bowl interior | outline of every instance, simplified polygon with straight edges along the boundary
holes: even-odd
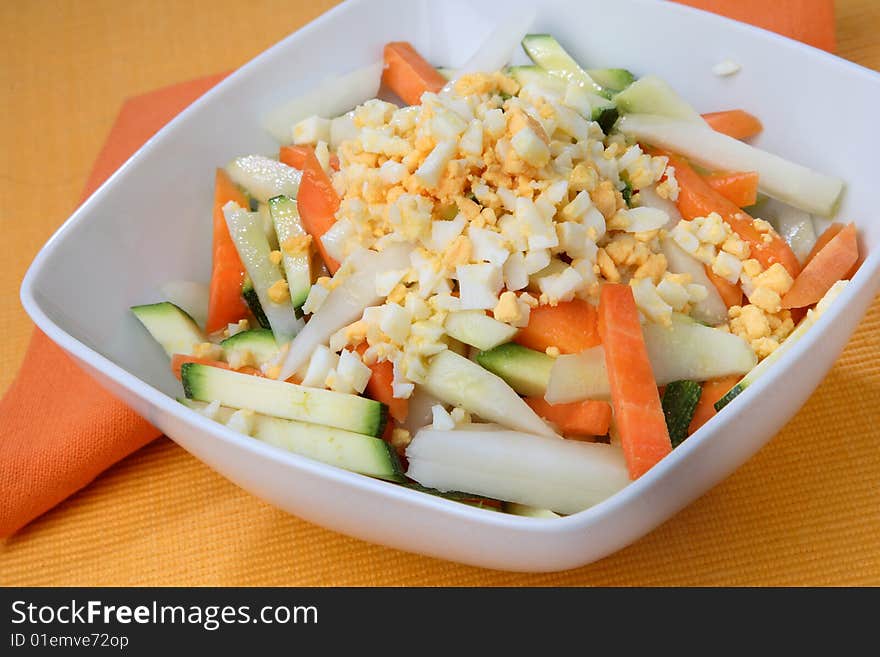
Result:
[[[385,41],[408,39],[434,63],[454,66],[463,62],[495,24],[495,17],[536,5],[526,0],[419,2],[376,0],[344,4],[266,52],[211,92],[155,138],[86,203],[43,251],[30,281],[30,292],[42,312],[65,332],[144,381],[170,395],[179,395],[179,383],[169,374],[166,357],[127,310],[132,305],[160,300],[159,286],[170,280],[209,280],[213,169],[244,153],[273,153],[277,146],[260,125],[267,111],[309,89],[328,75],[347,72],[380,59]],[[872,253],[880,239],[880,224],[867,216],[875,193],[868,177],[878,144],[874,116],[880,95],[874,74],[801,45],[676,5],[645,0],[609,3],[602,0],[541,2],[533,31],[553,33],[580,62],[592,67],[628,67],[638,75],[654,73],[664,77],[702,112],[742,106],[761,117],[766,129],[757,144],[804,164],[846,179],[849,187],[839,217],[859,224],[863,246]],[[712,75],[712,66],[725,58],[743,65],[740,74],[727,79]],[[874,256],[867,265],[875,276],[878,260]]]

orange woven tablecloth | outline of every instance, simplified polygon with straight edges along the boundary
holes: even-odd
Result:
[[[163,437],[125,460],[73,497],[0,545],[0,585],[82,584],[275,585],[530,585],[880,584],[880,302],[875,302],[837,366],[796,418],[763,450],[736,474],[644,539],[599,563],[566,573],[535,575],[497,573],[410,555],[343,537],[278,512],[225,481]],[[214,2],[67,0],[51,3],[4,3],[0,10],[6,36],[0,48],[0,106],[6,119],[0,126],[0,249],[0,392],[11,381],[32,330],[17,302],[18,283],[34,253],[75,206],[93,161],[124,99],[171,83],[234,68],[335,2]],[[880,26],[880,11],[875,0],[837,0],[838,53],[880,69],[880,46],[873,37]],[[250,25],[238,39],[209,37],[228,34],[228,25]]]

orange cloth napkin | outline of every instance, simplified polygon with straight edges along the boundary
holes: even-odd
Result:
[[[836,44],[834,10],[833,0],[675,0],[676,2],[716,13],[778,33],[828,51],[834,51]]]
[[[19,374],[0,404],[0,489],[3,493],[0,503],[0,538],[7,537],[87,484],[108,467],[157,437],[161,433],[99,386],[41,331],[35,330]],[[178,84],[130,99],[124,104],[88,179],[83,195],[84,200],[115,171],[147,140],[188,105],[223,78],[222,74]]]
[[[95,383],[40,331],[36,329],[19,373],[0,405],[0,491],[0,538],[7,537],[84,486],[111,465],[160,435],[158,431]],[[222,74],[177,84],[126,101],[88,180],[83,198],[87,197],[161,127],[226,75]],[[833,0],[778,0],[774,4],[761,0],[675,0],[766,28],[832,51],[834,44]]]

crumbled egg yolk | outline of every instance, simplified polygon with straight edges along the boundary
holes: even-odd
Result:
[[[774,313],[769,313],[757,305],[749,304],[743,306],[734,306],[729,309],[729,326],[731,333],[739,336],[748,342],[760,360],[765,358],[778,348],[783,341],[794,330],[794,324],[790,311],[784,310]]]
[[[289,291],[289,287],[287,281],[283,279],[280,279],[268,288],[267,293],[270,299],[275,303],[282,304],[290,298]]]
[[[193,356],[212,360],[222,360],[224,353],[223,349],[220,345],[209,342],[204,342],[194,345],[193,350]]]
[[[465,75],[438,93],[424,93],[419,106],[400,108],[380,100],[368,101],[351,113],[355,135],[337,146],[340,169],[331,176],[341,202],[335,218],[346,236],[346,256],[362,248],[380,250],[401,239],[414,244],[410,268],[383,274],[376,291],[386,299],[335,335],[330,348],[336,351],[367,343],[359,357],[364,364],[393,363],[395,396],[406,397],[425,374],[428,358],[447,347],[461,351],[461,345],[444,334],[446,314],[477,308],[514,327],[527,325],[530,308],[580,298],[595,302],[602,283],[630,283],[643,319],[669,326],[673,312],[688,313],[708,292],[685,275],[671,273],[659,243],[668,236],[718,275],[742,285],[749,303],[731,310],[727,329],[745,338],[760,357],[769,353],[792,331],[790,312],[780,310],[781,298],[792,284],[776,266],[765,269],[751,257],[751,249],[718,214],[681,222],[671,230],[661,221],[636,228],[627,212],[640,204],[639,190],[651,188],[660,198],[676,202],[680,188],[666,157],[649,155],[618,134],[608,138],[569,94],[559,98],[499,73]],[[304,312],[314,312],[332,290],[353,273],[347,256],[336,275],[319,279],[308,296]],[[284,241],[280,253],[295,254],[310,249],[311,236],[303,235]],[[752,226],[769,240],[774,238],[770,224],[757,219]],[[324,385],[345,388],[338,371],[332,368]],[[289,292],[279,286],[272,300],[288,298]],[[623,199],[624,180],[632,190],[629,204]]]
[[[401,428],[395,428],[392,430],[391,441],[390,439],[391,444],[399,453],[403,453],[403,452],[412,440],[412,435],[408,430]]]
[[[526,324],[530,308],[525,301],[521,301],[514,292],[507,290],[500,295],[498,303],[493,310],[493,316],[496,320],[510,324],[514,326],[521,326]]]
[[[307,251],[312,242],[312,236],[308,234],[297,235],[287,238],[281,245],[282,250],[290,256],[298,255]]]
[[[668,167],[666,170],[666,178],[656,186],[656,192],[661,198],[677,202],[679,194],[679,187],[677,179],[675,177],[675,171],[674,167]]]

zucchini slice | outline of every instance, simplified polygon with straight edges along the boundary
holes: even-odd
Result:
[[[193,319],[187,313],[177,306],[169,302],[161,302],[153,304],[135,306],[130,309],[152,336],[163,348],[169,357],[175,354],[192,355],[195,345],[207,341],[206,336]]]
[[[279,286],[286,287],[286,282],[279,266],[270,259],[271,248],[261,224],[259,214],[247,212],[232,201],[222,207],[231,237],[254,288],[260,305],[279,344],[289,341],[302,329],[304,322],[296,317],[289,295],[285,294],[280,297],[273,295],[273,289]]]
[[[277,237],[281,246],[282,256],[282,261],[288,284],[292,304],[299,317],[302,313],[301,309],[309,293],[312,280],[310,248],[306,247],[296,252],[289,252],[283,247],[286,241],[307,236],[306,232],[302,226],[295,200],[287,196],[279,196],[271,199],[268,204]]]
[[[255,414],[253,424],[252,437],[290,452],[350,471],[381,479],[397,482],[405,481],[398,456],[391,446],[379,438],[335,428]],[[236,409],[221,407],[213,419],[222,424],[226,423]],[[203,410],[208,404],[187,399],[180,399],[181,403],[197,411]]]
[[[673,448],[682,443],[687,437],[687,432],[700,398],[702,390],[701,385],[693,380],[671,382],[667,385],[661,400],[669,434]]]
[[[385,428],[388,410],[386,405],[360,396],[319,389],[193,363],[187,363],[182,366],[181,377],[186,398],[209,403],[216,400],[221,404],[235,408],[246,409],[265,415],[343,429],[354,432],[374,436],[381,436]]]

